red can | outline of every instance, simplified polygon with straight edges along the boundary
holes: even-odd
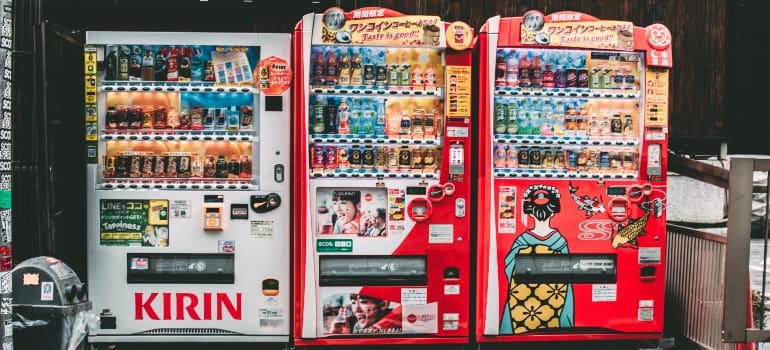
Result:
[[[325,150],[324,146],[320,145],[314,145],[312,148],[312,153],[311,166],[314,170],[323,169],[325,164]]]
[[[324,168],[328,170],[332,170],[337,168],[337,154],[336,146],[328,145],[325,150],[326,155],[325,157]]]

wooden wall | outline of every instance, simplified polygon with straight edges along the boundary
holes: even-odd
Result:
[[[526,10],[535,9],[548,13],[564,10],[576,10],[604,19],[628,20],[641,27],[657,22],[662,23],[670,29],[673,35],[674,66],[671,78],[670,132],[673,137],[735,137],[727,124],[729,120],[744,120],[752,116],[736,116],[735,107],[729,108],[727,78],[731,67],[728,61],[728,19],[736,7],[744,15],[752,13],[745,8],[750,1],[710,0],[435,0],[324,0],[315,5],[309,0],[256,0],[252,3],[244,3],[240,0],[211,0],[204,2],[192,0],[46,0],[43,17],[73,29],[86,30],[124,30],[253,31],[290,32],[303,14],[310,12],[320,12],[331,6],[339,6],[346,10],[368,6],[378,6],[395,9],[407,14],[436,14],[448,21],[463,20],[477,30],[492,16],[521,16]],[[734,84],[743,84],[743,78],[736,78]],[[739,99],[733,98],[733,106],[742,103]]]

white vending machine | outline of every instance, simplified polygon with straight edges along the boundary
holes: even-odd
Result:
[[[85,116],[88,166],[88,248],[88,284],[94,312],[100,317],[99,328],[88,335],[90,343],[141,342],[185,342],[193,336],[196,342],[287,342],[289,329],[290,247],[290,82],[290,34],[131,32],[87,32],[85,51]]]

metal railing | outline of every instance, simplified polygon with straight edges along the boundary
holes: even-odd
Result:
[[[729,171],[675,156],[671,158],[671,170],[728,190],[728,221],[726,233],[714,234],[674,225],[668,225],[668,257],[666,289],[667,331],[685,342],[685,347],[699,349],[745,349],[749,343],[770,341],[770,330],[753,328],[750,315],[753,304],[749,272],[752,216],[752,202],[756,193],[763,193],[770,199],[769,186],[754,184],[754,173],[770,171],[770,156],[732,155]],[[764,318],[765,279],[767,264],[763,262],[760,318]],[[764,229],[765,262],[767,260],[768,226],[767,198],[765,202]]]

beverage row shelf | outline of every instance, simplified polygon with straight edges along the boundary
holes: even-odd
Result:
[[[145,189],[168,190],[259,190],[258,186],[253,184],[249,179],[203,178],[192,179],[188,178],[150,178],[121,178],[117,179],[104,179],[100,185],[101,189],[109,190],[122,189]]]
[[[442,97],[444,93],[443,88],[429,89],[420,89],[409,86],[400,86],[396,87],[390,86],[373,86],[369,85],[353,86],[341,86],[337,85],[332,87],[311,87],[314,94],[346,94],[369,95],[395,95],[418,96]]]
[[[553,136],[531,135],[509,135],[495,134],[494,139],[495,143],[529,144],[542,145],[568,145],[619,146],[636,146],[640,141],[636,138],[625,137],[573,136]]]
[[[412,170],[388,170],[366,169],[333,169],[335,170],[321,171],[311,171],[310,176],[314,178],[385,178],[438,178],[438,174],[433,172],[424,173]]]
[[[210,82],[149,82],[113,81],[106,81],[99,84],[99,90],[103,92],[236,92],[258,94],[260,90],[251,86],[227,85],[221,85]]]
[[[605,173],[586,171],[577,171],[550,169],[495,169],[495,178],[544,178],[567,179],[636,179],[638,175],[634,172]]]
[[[407,138],[401,139],[372,136],[358,137],[353,137],[349,135],[344,135],[326,134],[324,135],[311,135],[311,142],[317,144],[321,143],[342,144],[353,144],[392,145],[398,144],[409,145],[441,145],[441,138],[428,138],[424,139],[414,138]]]
[[[136,141],[228,141],[259,142],[259,137],[255,135],[255,131],[217,131],[203,130],[199,131],[183,130],[148,130],[103,130],[100,136],[101,140],[106,141],[119,141],[123,140]]]
[[[638,91],[630,90],[593,89],[587,88],[532,88],[510,87],[495,87],[495,94],[502,96],[553,96],[576,97],[614,98],[623,99],[638,99],[640,96]]]

